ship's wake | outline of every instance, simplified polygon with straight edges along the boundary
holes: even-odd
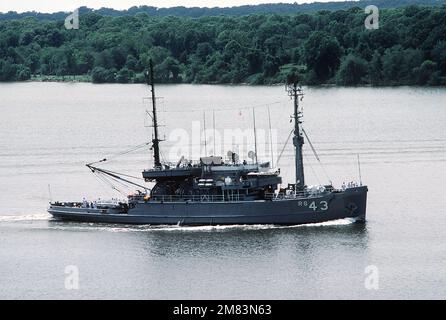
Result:
[[[342,219],[319,223],[314,223],[288,226],[268,224],[242,225],[187,226],[171,225],[129,225],[107,224],[88,223],[65,222],[52,219],[51,215],[43,213],[44,214],[8,215],[0,216],[0,222],[22,222],[45,221],[49,222],[48,228],[62,230],[96,231],[121,232],[213,232],[239,230],[246,230],[244,231],[255,230],[283,229],[325,227],[349,225],[355,222],[353,219]]]
[[[29,221],[41,221],[50,220],[52,216],[49,214],[42,213],[44,214],[37,214],[17,215],[0,215],[0,222],[10,222]]]
[[[145,226],[141,231],[149,230],[154,231],[192,231],[190,232],[199,231],[218,231],[241,230],[256,230],[279,229],[289,229],[293,228],[314,227],[338,226],[347,225],[354,223],[354,219],[341,219],[327,222],[296,225],[279,225],[267,224],[245,225],[227,225],[205,226],[160,226],[156,227],[152,226]]]
[[[117,225],[86,223],[70,223],[53,221],[51,228],[60,230],[103,231],[119,233],[136,232],[223,232],[240,230],[241,231],[266,230],[282,229],[303,228],[328,227],[337,226],[343,226],[352,224],[355,221],[351,219],[343,219],[320,223],[284,226],[268,224],[246,225],[226,225],[204,226],[194,226],[160,225],[156,226],[152,225],[142,225],[138,226],[132,225]]]

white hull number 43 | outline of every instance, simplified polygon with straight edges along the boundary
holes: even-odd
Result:
[[[308,208],[313,210],[314,211],[320,210],[321,211],[327,211],[329,207],[328,206],[328,202],[326,201],[321,201],[317,203],[315,202],[317,201],[308,202],[310,201],[299,201],[298,204],[298,206],[303,207],[307,207],[308,205]]]

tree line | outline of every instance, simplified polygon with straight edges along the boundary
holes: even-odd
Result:
[[[152,6],[134,6],[126,10],[119,10],[108,8],[93,9],[84,6],[79,8],[80,14],[92,13],[96,13],[100,15],[117,17],[129,15],[132,16],[139,13],[147,13],[148,15],[161,17],[164,16],[176,16],[197,18],[207,16],[230,15],[269,14],[292,14],[314,12],[322,10],[346,10],[356,6],[364,8],[369,5],[374,5],[382,9],[389,8],[395,8],[413,5],[438,6],[446,4],[446,0],[365,0],[353,1],[349,0],[347,1],[314,2],[308,3],[278,3],[251,5],[245,5],[229,7],[187,7],[181,6],[165,8],[159,8]],[[0,13],[0,20],[9,20],[33,17],[39,20],[63,20],[67,16],[67,12],[44,13],[34,11],[18,13],[14,11],[4,13]]]
[[[88,75],[94,83],[139,83],[144,81],[144,72],[151,58],[154,62],[157,81],[165,83],[235,83],[268,84],[284,82],[290,70],[297,72],[303,84],[376,85],[446,85],[446,6],[408,6],[408,7],[380,10],[380,25],[378,30],[367,30],[364,25],[366,15],[363,8],[356,7],[345,10],[327,11],[283,15],[275,14],[225,15],[196,18],[172,16],[157,17],[143,13],[114,17],[91,12],[80,15],[80,30],[65,30],[63,21],[43,21],[30,17],[20,19],[0,21],[0,81],[24,81],[36,76],[56,76],[60,77]]]

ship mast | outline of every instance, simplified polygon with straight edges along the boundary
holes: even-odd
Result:
[[[304,94],[301,87],[297,83],[297,77],[289,77],[287,82],[286,89],[288,93],[294,102],[294,115],[292,116],[295,125],[294,130],[293,144],[295,147],[295,162],[296,184],[296,190],[303,190],[305,185],[304,171],[303,158],[303,151],[304,139],[301,132],[301,124],[302,112],[299,107],[299,98],[302,98]]]
[[[149,71],[147,75],[146,73],[146,78],[147,84],[151,86],[152,100],[152,109],[153,116],[152,116],[154,131],[154,136],[152,140],[152,146],[154,153],[154,168],[161,168],[159,143],[161,140],[159,139],[157,118],[156,105],[155,85],[154,82],[154,71],[152,59],[150,59],[149,64]]]

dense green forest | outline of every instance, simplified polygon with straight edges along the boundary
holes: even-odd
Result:
[[[298,4],[300,3],[281,3],[250,5],[245,5],[230,7],[215,7],[211,8],[205,7],[188,7],[180,6],[176,7],[160,8],[149,6],[135,6],[125,10],[119,10],[108,8],[93,9],[86,7],[79,8],[80,14],[92,13],[96,13],[100,15],[116,17],[129,15],[132,16],[139,13],[146,13],[152,16],[156,16],[160,17],[167,16],[191,17],[196,18],[207,16],[230,15],[269,14],[289,14],[315,12],[322,10],[346,10],[355,7],[360,7],[364,8],[368,5],[374,5],[382,9],[391,8],[395,8],[412,5],[438,6],[446,4],[446,0],[348,0],[346,1],[313,2]],[[0,20],[6,20],[19,19],[29,17],[34,17],[40,20],[63,20],[67,16],[66,12],[45,13],[33,12],[35,11],[19,13],[12,11],[5,13],[0,13]]]
[[[282,15],[274,14],[252,14],[244,16],[225,15],[196,18],[172,16],[158,17],[143,13],[114,17],[91,12],[80,15],[80,30],[65,30],[63,20],[51,21],[28,18],[0,21],[0,81],[21,81],[30,79],[34,75],[60,76],[89,75],[95,83],[111,82],[126,83],[144,81],[143,72],[151,58],[155,61],[157,80],[166,83],[245,83],[258,84],[283,82],[290,69],[297,70],[303,83],[310,84],[371,85],[446,85],[446,6],[423,7],[419,6],[409,6],[404,8],[386,9],[380,11],[380,28],[376,30],[367,30],[364,25],[366,15],[363,8],[356,7],[344,10]]]

